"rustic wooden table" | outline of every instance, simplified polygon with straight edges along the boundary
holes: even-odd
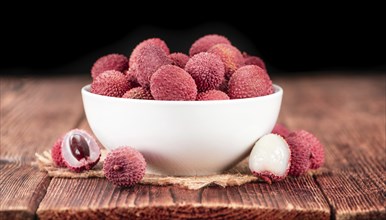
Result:
[[[80,90],[90,79],[81,77],[39,78],[1,78],[1,94],[0,215],[0,219],[31,219],[37,217],[41,219],[59,219],[116,218],[129,217],[135,219],[157,218],[161,219],[174,218],[250,219],[386,219],[385,202],[386,195],[385,102],[385,75],[347,75],[341,76],[321,73],[316,76],[306,76],[274,78],[274,82],[284,87],[284,98],[279,121],[288,125],[292,129],[305,129],[315,133],[326,147],[326,163],[318,174],[292,178],[274,184],[252,183],[237,187],[207,187],[196,191],[183,189],[175,186],[159,186],[140,185],[126,189],[115,187],[104,179],[73,179],[51,178],[31,165],[35,152],[41,152],[50,148],[56,138],[68,130],[77,127],[89,129],[83,112]]]

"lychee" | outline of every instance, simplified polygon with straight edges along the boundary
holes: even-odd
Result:
[[[119,147],[109,152],[107,155],[103,165],[103,171],[106,178],[111,182],[116,185],[126,187],[132,186],[139,182],[143,178],[145,174],[146,164],[145,160],[141,153],[134,149],[130,147]]]
[[[164,65],[170,64],[173,62],[168,57],[166,53],[159,47],[151,44],[143,46],[139,49],[135,61],[130,68],[132,68],[136,75],[136,77],[140,85],[144,87],[149,87],[150,81],[151,76],[156,72],[158,68]]]
[[[300,131],[306,142],[307,141],[310,145],[310,165],[309,169],[317,169],[323,165],[324,163],[325,156],[324,155],[324,148],[323,146],[317,138],[312,134],[306,131],[302,130],[303,131]]]
[[[162,39],[158,38],[151,38],[146,40],[145,40],[138,44],[133,50],[130,56],[129,61],[129,66],[131,67],[139,54],[139,50],[145,46],[148,45],[152,45],[156,46],[160,48],[168,55],[170,52],[170,51],[167,45]]]
[[[161,67],[152,75],[150,83],[150,88],[152,96],[157,100],[162,100],[185,101],[192,101],[196,99],[197,93],[197,87],[191,75],[181,68],[176,66],[170,65],[166,65]]]
[[[203,52],[197,54],[190,58],[185,67],[185,71],[187,71],[192,77],[194,79],[197,86],[197,90],[200,92],[209,91],[207,90],[217,89],[224,80],[224,65],[221,59],[216,55],[211,53]]]
[[[108,70],[115,70],[121,72],[125,72],[128,68],[128,60],[126,56],[119,54],[109,54],[98,59],[94,64],[91,70],[91,74],[93,79],[94,79],[102,73]]]
[[[260,138],[255,144],[250,154],[249,161],[249,167],[252,173],[256,176],[260,178],[269,183],[273,181],[279,181],[285,178],[287,175],[291,165],[291,152],[290,148],[285,140],[281,136],[274,134],[267,134]]]
[[[231,99],[236,99],[256,97],[268,95],[273,93],[273,89],[272,82],[267,75],[266,71],[255,65],[247,65],[249,66],[244,66],[238,69],[232,76],[229,81],[228,86],[228,94]]]
[[[210,91],[203,92],[198,94],[197,97],[197,101],[201,101],[216,100],[228,100],[230,99],[229,96],[225,93],[221,91],[217,90],[208,90]]]
[[[123,98],[136,99],[140,99],[153,100],[153,98],[151,94],[149,89],[147,88],[139,87],[135,87],[137,88],[133,88],[126,92],[122,97]]]
[[[52,158],[57,166],[66,167],[73,171],[78,172],[91,169],[95,165],[97,164],[100,158],[101,154],[100,148],[94,138],[84,130],[77,129],[73,129],[65,134],[63,137],[59,138],[53,147],[51,152]]]
[[[229,44],[216,44],[207,51],[210,53],[212,53],[220,57],[224,64],[225,70],[225,76],[229,79],[234,72],[245,63],[242,55],[240,51],[235,47]]]
[[[255,56],[251,56],[244,52],[242,55],[243,55],[244,61],[244,65],[256,65],[260,67],[265,70],[266,70],[266,66],[263,60],[259,57]]]
[[[213,46],[217,44],[231,44],[231,42],[225,37],[220,35],[214,34],[209,34],[211,35],[206,35],[200,38],[193,43],[190,49],[189,54],[191,57],[201,52],[206,52]]]
[[[280,135],[281,136],[284,138],[286,138],[290,133],[289,129],[284,125],[279,123],[276,123],[271,133]]]
[[[307,139],[308,137],[308,132],[302,131],[298,131],[294,132],[291,132],[286,138],[287,143],[290,147],[292,153],[291,158],[291,166],[289,171],[289,175],[295,176],[299,176],[303,174],[308,170],[310,166],[311,146]]]
[[[91,85],[91,92],[96,94],[114,97],[120,97],[130,88],[128,82],[128,80],[124,74],[120,72],[114,70],[110,70],[104,72],[94,79]]]
[[[66,167],[66,165],[63,160],[62,153],[61,155],[61,150],[63,139],[63,137],[61,137],[57,139],[57,140],[54,144],[51,150],[51,156],[53,161],[56,166],[61,167]]]
[[[181,68],[185,68],[185,66],[189,59],[189,56],[185,55],[187,54],[179,53],[172,53],[167,56],[172,60],[172,65],[173,65],[177,66]]]

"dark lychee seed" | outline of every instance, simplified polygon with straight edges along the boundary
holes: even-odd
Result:
[[[72,153],[75,158],[79,161],[84,158],[90,157],[90,151],[87,142],[84,137],[78,134],[73,134],[70,138],[70,148]]]

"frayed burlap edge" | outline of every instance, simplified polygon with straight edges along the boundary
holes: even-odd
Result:
[[[184,188],[195,190],[210,185],[218,185],[223,187],[232,186],[238,186],[247,183],[259,180],[251,174],[248,168],[247,158],[231,169],[222,174],[203,176],[191,176],[185,177],[167,176],[152,174],[146,174],[140,183],[142,184],[159,185],[178,185]],[[79,173],[73,172],[65,168],[60,168],[55,166],[52,160],[50,151],[45,151],[40,154],[36,153],[36,162],[33,163],[38,166],[41,171],[47,172],[49,177],[74,178],[90,178],[94,177],[101,178],[105,178],[102,169],[104,160],[108,151],[102,150],[101,158],[97,165],[93,169]]]

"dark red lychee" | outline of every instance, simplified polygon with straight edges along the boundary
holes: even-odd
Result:
[[[103,167],[103,171],[107,180],[118,186],[129,187],[134,185],[140,181],[144,177],[146,168],[146,162],[144,158],[141,153],[134,149],[130,147],[120,147],[109,152],[104,162]]]

